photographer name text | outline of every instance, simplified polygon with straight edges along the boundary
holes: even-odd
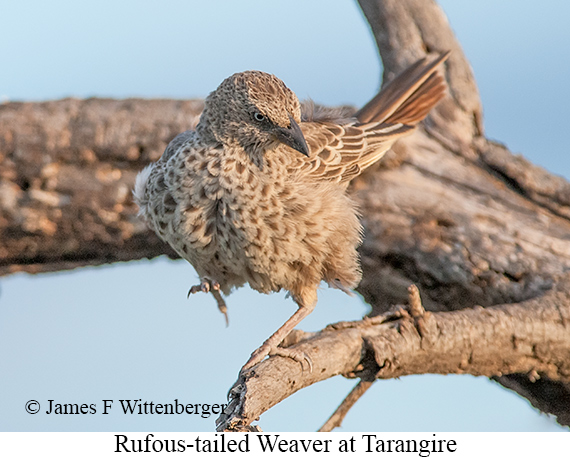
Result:
[[[214,415],[219,415],[228,404],[187,403],[174,399],[172,402],[166,403],[157,402],[140,399],[123,399],[117,400],[105,399],[95,403],[61,403],[51,399],[43,403],[43,408],[37,400],[31,400],[26,403],[26,411],[31,414],[37,414],[41,409],[45,409],[45,414],[64,415],[88,415],[99,414],[106,415],[118,412],[127,415],[200,415],[203,419]]]

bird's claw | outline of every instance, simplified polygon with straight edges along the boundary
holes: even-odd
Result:
[[[201,285],[195,285],[190,288],[187,295],[187,298],[191,297],[189,296],[191,295],[201,291],[202,290],[200,286]]]
[[[309,373],[313,373],[313,364],[311,359],[306,353],[293,348],[286,348],[278,347],[271,350],[269,354],[271,356],[278,356],[290,358],[300,363],[303,373],[304,371],[304,362],[306,362],[309,369]]]
[[[208,293],[211,292],[216,300],[218,307],[220,311],[224,316],[226,322],[226,326],[230,325],[227,313],[227,307],[223,298],[220,292],[221,286],[217,281],[206,278],[201,278],[199,285],[195,285],[190,288],[188,292],[187,297],[188,298],[193,294],[200,292]]]
[[[305,370],[304,365],[305,361],[309,369],[309,373],[313,373],[313,364],[311,358],[305,353],[293,348],[285,348],[281,347],[269,348],[262,346],[253,352],[250,358],[242,368],[240,371],[240,375],[242,375],[265,359],[266,356],[279,356],[292,359],[301,364],[301,368],[304,373]]]
[[[213,291],[220,291],[220,285],[217,281],[206,278],[201,278],[200,284],[192,286],[188,291],[187,298],[191,295],[196,293],[201,292],[207,293]]]

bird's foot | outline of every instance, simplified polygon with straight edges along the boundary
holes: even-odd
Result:
[[[190,288],[188,292],[187,299],[192,294],[196,293],[201,292],[207,293],[211,291],[220,291],[220,285],[217,281],[206,278],[200,278],[200,285],[195,285]]]
[[[241,369],[240,371],[240,375],[252,368],[263,360],[267,356],[268,356],[271,351],[271,346],[264,344],[261,346],[252,353],[249,359]]]
[[[305,353],[294,348],[273,347],[270,345],[265,343],[253,352],[250,358],[242,368],[239,374],[243,374],[265,359],[266,356],[278,356],[290,358],[300,363],[303,371],[304,371],[304,364],[306,361],[310,374],[313,370],[313,366],[311,358]]]
[[[300,363],[303,371],[304,371],[304,364],[306,361],[310,374],[313,370],[313,366],[311,358],[305,353],[297,349],[293,348],[286,348],[278,347],[271,350],[269,354],[271,356],[278,356],[290,358]]]
[[[211,292],[215,299],[217,303],[219,311],[223,314],[226,322],[226,326],[230,325],[227,313],[227,307],[225,301],[222,296],[220,292],[220,284],[216,281],[205,277],[200,279],[200,284],[192,286],[188,291],[187,298],[191,295],[200,292],[206,293]]]

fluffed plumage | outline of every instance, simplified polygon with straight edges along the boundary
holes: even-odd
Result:
[[[277,347],[291,330],[315,308],[318,284],[323,280],[333,287],[348,291],[357,286],[361,276],[356,249],[361,240],[361,228],[354,203],[346,193],[347,184],[365,169],[380,159],[396,140],[410,133],[444,95],[446,86],[437,68],[448,57],[446,52],[432,60],[422,59],[399,75],[353,117],[338,119],[323,118],[317,112],[301,114],[301,106],[296,96],[275,76],[255,71],[237,73],[223,81],[208,97],[196,130],[182,133],[171,142],[160,159],[138,175],[134,193],[141,214],[158,235],[194,266],[201,279],[201,284],[190,291],[213,291],[220,302],[219,290],[225,294],[246,283],[259,292],[267,293],[285,288],[299,306],[296,313],[254,353],[243,369],[251,368],[269,354],[279,354],[310,362],[305,355]]]

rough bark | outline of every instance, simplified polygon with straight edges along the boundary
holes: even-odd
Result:
[[[493,369],[454,358],[450,364],[434,367],[420,357],[427,352],[438,360],[450,356],[439,332],[428,332],[430,339],[417,332],[417,321],[404,315],[396,323],[382,324],[376,340],[366,326],[344,330],[361,343],[339,351],[338,358],[321,361],[318,347],[325,340],[344,342],[344,333],[329,330],[304,343],[319,369],[302,374],[285,359],[268,359],[248,382],[257,382],[269,366],[279,365],[279,376],[298,386],[308,384],[324,367],[326,374],[362,375],[360,365],[381,367],[378,377],[424,372],[462,372],[490,376],[528,398],[538,409],[556,415],[560,423],[570,424],[570,392],[567,364],[570,341],[565,275],[570,263],[570,183],[512,155],[504,146],[487,140],[483,135],[481,105],[471,70],[440,8],[431,0],[358,0],[373,30],[384,65],[384,79],[388,80],[426,52],[453,50],[445,69],[450,95],[442,101],[416,134],[400,142],[384,160],[354,183],[351,191],[360,204],[366,236],[361,252],[364,276],[358,290],[374,308],[374,315],[386,312],[392,304],[406,302],[409,283],[419,285],[425,308],[434,312],[426,322],[458,321],[448,330],[454,333],[454,345],[465,340],[465,330],[486,354],[495,358]],[[199,101],[70,99],[40,103],[7,103],[0,106],[0,275],[22,270],[32,273],[175,254],[138,220],[130,192],[136,173],[152,160],[157,160],[170,138],[194,125],[203,105]],[[512,336],[513,328],[496,333],[493,313],[501,313],[510,308],[519,319],[508,324],[536,329],[520,346],[517,339],[501,347],[494,339]],[[395,353],[408,355],[409,366],[392,371],[377,360],[386,346]],[[415,347],[401,338],[389,339],[395,327],[414,337]],[[558,344],[551,344],[550,324],[557,328]],[[276,401],[264,395],[250,401],[268,404]],[[251,400],[252,384],[244,384],[247,393],[239,397]],[[259,411],[259,407],[241,404],[243,411]],[[528,355],[528,344],[542,350]],[[546,306],[552,295],[561,301]],[[414,359],[413,350],[423,349]],[[488,309],[463,310],[480,306]]]
[[[505,146],[487,140],[483,135],[481,116],[482,109],[472,71],[439,6],[433,0],[359,0],[376,40],[385,69],[384,78],[389,78],[425,52],[451,49],[452,53],[446,66],[449,95],[434,111],[425,124],[425,135],[416,135],[408,141],[398,143],[393,155],[400,166],[366,176],[355,187],[355,194],[361,203],[367,235],[362,250],[364,276],[358,290],[373,306],[376,313],[386,310],[390,304],[404,302],[410,281],[420,285],[424,305],[431,310],[455,310],[478,305],[486,307],[503,303],[515,303],[541,296],[554,287],[567,270],[570,260],[569,222],[570,208],[570,186],[568,182],[510,153]],[[492,378],[527,397],[535,407],[557,416],[559,423],[569,424],[570,384],[546,379],[530,384],[526,375]]]
[[[238,380],[230,393],[232,401],[218,422],[219,430],[244,430],[265,411],[302,388],[340,374],[365,380],[394,378],[414,374],[434,373],[445,374],[470,374],[476,376],[495,376],[504,374],[525,373],[525,379],[535,383],[544,377],[570,383],[570,343],[567,338],[570,325],[570,275],[544,296],[521,303],[484,307],[467,308],[453,312],[416,312],[412,309],[400,308],[357,322],[344,322],[330,326],[315,334],[295,333],[295,347],[311,357],[313,368],[311,372],[304,371],[299,363],[289,359],[270,357]],[[559,420],[569,417],[567,411],[559,416]]]
[[[131,192],[136,174],[148,163],[159,158],[167,144],[175,135],[194,126],[203,106],[202,101],[149,100],[67,99],[40,103],[7,103],[0,106],[0,275],[20,271],[35,273],[151,257],[166,254],[176,256],[167,246],[151,233],[137,216],[137,209],[132,200]]]

